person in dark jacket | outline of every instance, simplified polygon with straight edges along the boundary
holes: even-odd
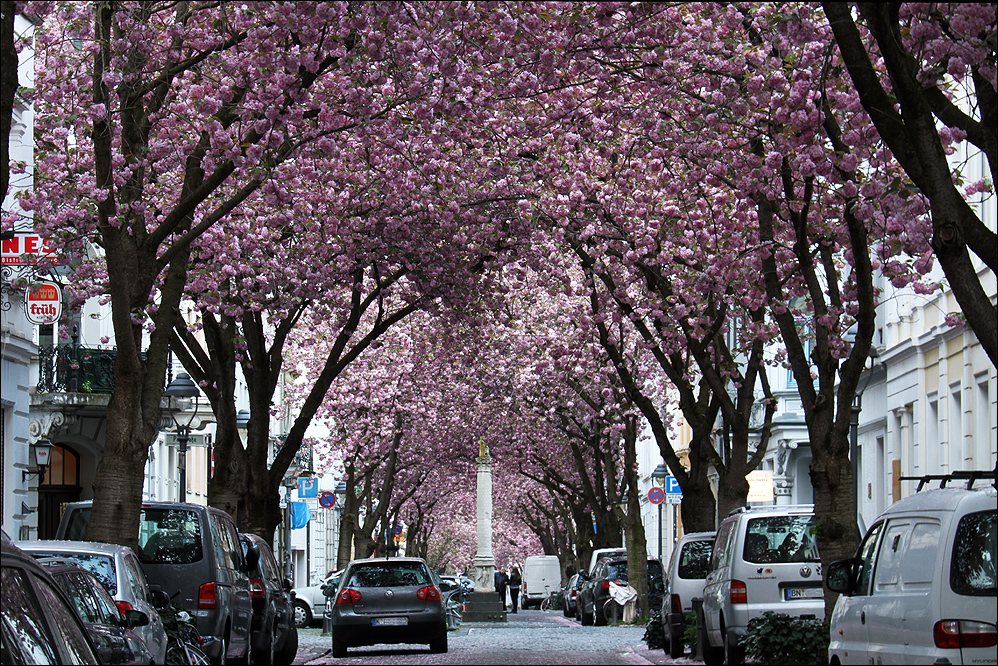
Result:
[[[503,611],[507,610],[506,600],[508,577],[503,569],[497,569],[494,575],[494,581],[495,591],[499,596],[503,606]]]
[[[521,578],[519,570],[517,567],[513,567],[508,582],[511,600],[512,613],[517,613],[518,604],[518,600],[521,584]]]

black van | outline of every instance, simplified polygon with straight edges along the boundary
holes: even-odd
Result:
[[[253,610],[248,572],[254,568],[259,554],[251,548],[244,557],[234,520],[224,511],[194,504],[171,502],[143,502],[141,511],[137,554],[150,585],[157,585],[196,619],[198,630],[205,641],[211,641],[205,651],[217,662],[232,660],[247,663],[250,659]],[[57,539],[84,541],[92,505],[91,500],[67,504],[56,535]]]

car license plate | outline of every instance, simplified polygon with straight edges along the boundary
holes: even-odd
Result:
[[[819,587],[811,587],[807,588],[786,588],[784,591],[785,600],[789,601],[801,599],[814,599],[823,597],[823,590]]]
[[[408,626],[408,617],[388,617],[386,618],[374,618],[372,621],[373,626]]]

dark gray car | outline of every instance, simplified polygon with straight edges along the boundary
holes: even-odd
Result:
[[[447,653],[447,628],[444,606],[440,591],[426,562],[420,558],[372,558],[351,561],[346,568],[333,598],[332,611],[332,657],[345,657],[349,647],[389,643],[413,643],[428,644],[432,653]]]
[[[281,572],[271,549],[264,539],[255,534],[240,533],[239,537],[246,556],[252,548],[258,551],[257,565],[251,573],[250,583],[253,602],[253,663],[274,664],[278,666],[290,666],[297,653],[298,641],[298,632],[295,624],[289,580],[282,579]]]
[[[245,559],[234,522],[225,511],[193,504],[168,502],[147,502],[142,504],[137,555],[151,585],[157,585],[196,620],[198,631],[206,642],[205,650],[215,663],[230,660],[244,662],[250,661],[253,610],[248,572],[256,566],[257,551],[252,549]],[[84,540],[89,521],[92,501],[68,503],[57,532],[57,539]]]

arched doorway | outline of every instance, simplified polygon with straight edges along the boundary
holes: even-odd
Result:
[[[80,469],[80,456],[75,450],[63,445],[54,445],[50,457],[50,463],[38,488],[39,503],[38,530],[40,539],[51,539],[55,536],[61,517],[63,504],[80,500],[82,488],[79,483]]]

